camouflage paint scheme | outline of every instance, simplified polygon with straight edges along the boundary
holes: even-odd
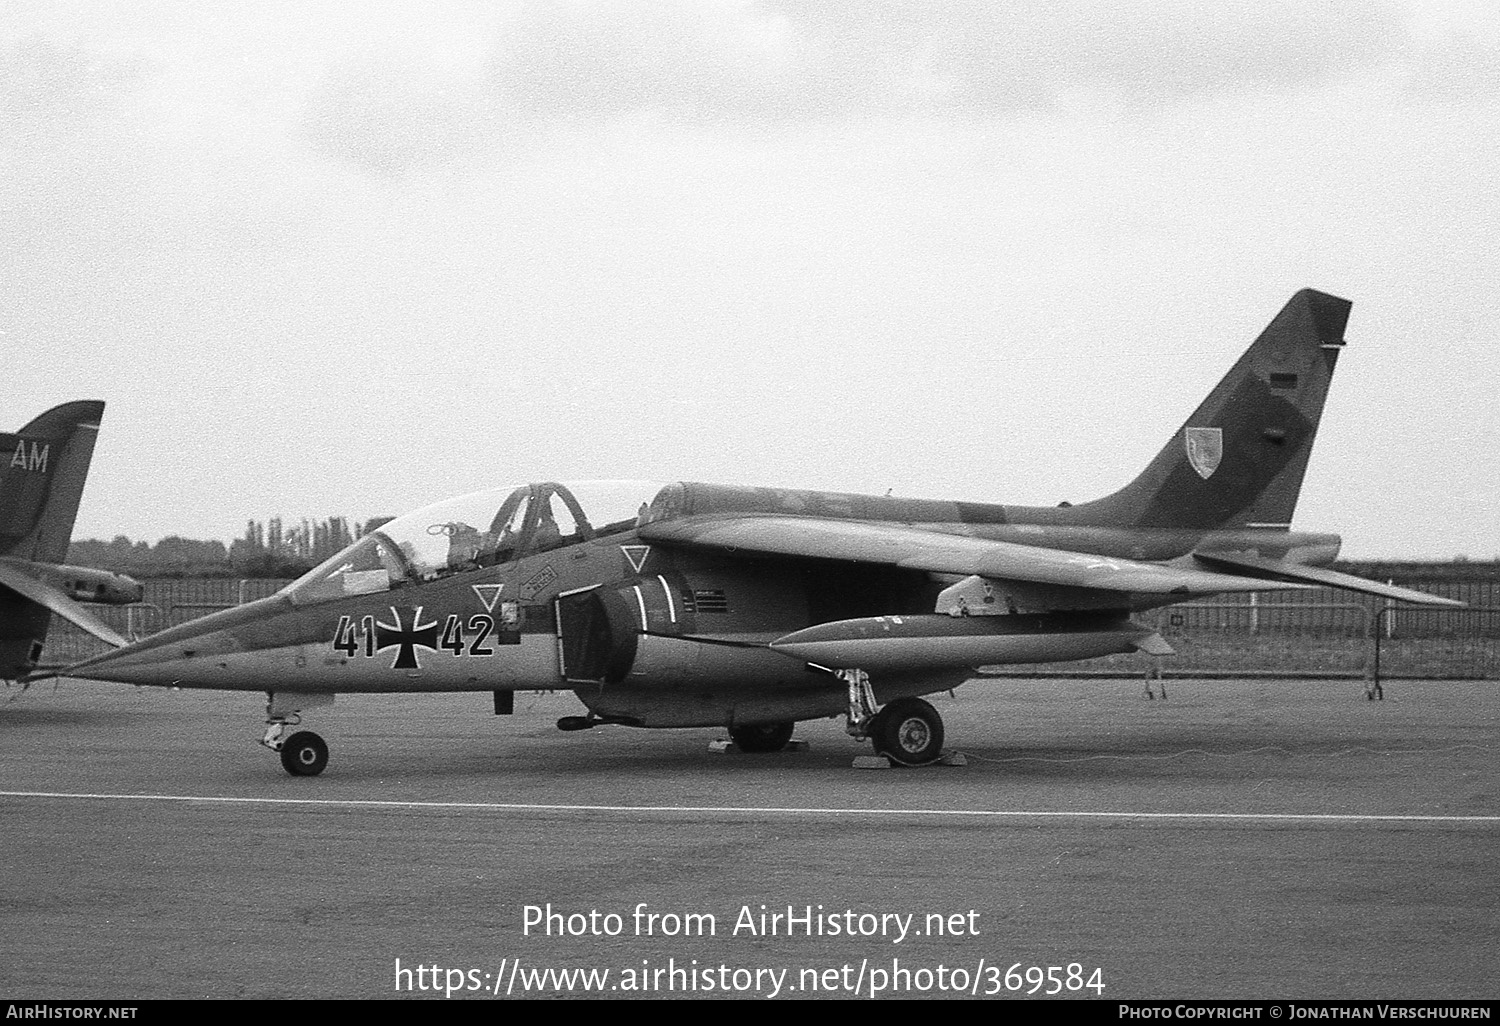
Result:
[[[593,525],[573,486],[553,481],[465,497],[480,513],[454,517],[441,504],[386,524],[384,540],[364,539],[275,596],[174,628],[67,670],[68,675],[141,684],[268,691],[275,713],[325,702],[335,692],[495,691],[497,712],[514,690],[572,689],[591,713],[589,720],[655,727],[722,724],[736,730],[848,712],[852,734],[874,706],[954,687],[981,665],[1080,658],[1134,650],[1161,652],[1166,644],[1130,613],[1204,595],[1329,584],[1406,601],[1447,601],[1317,568],[1336,557],[1340,538],[1288,529],[1349,315],[1349,302],[1316,291],[1298,292],[1138,478],[1110,496],[1077,505],[1027,507],[692,483],[645,486]],[[552,522],[554,501],[572,515],[572,533],[563,536]],[[872,688],[861,706],[858,681]]]

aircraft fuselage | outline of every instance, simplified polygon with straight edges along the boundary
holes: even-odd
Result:
[[[265,743],[294,775],[316,775],[327,762],[327,745],[312,731],[285,734],[303,709],[327,703],[336,692],[494,691],[496,713],[510,710],[514,690],[573,690],[590,714],[558,721],[568,731],[607,721],[653,727],[724,725],[744,751],[775,751],[787,744],[796,720],[846,713],[848,731],[897,763],[920,766],[940,758],[944,736],[939,712],[917,696],[952,688],[985,665],[1076,660],[1134,651],[1166,655],[1171,646],[1134,612],[1208,595],[1331,586],[1395,601],[1451,606],[1455,601],[1326,569],[1339,550],[1338,536],[1289,530],[1349,314],[1348,301],[1306,288],[1295,294],[1140,473],[1119,490],[1088,502],[1032,507],[680,482],[543,482],[455,497],[400,517],[368,534],[273,597],[184,625],[65,670],[68,675],[146,684],[269,691]]]
[[[959,578],[887,565],[705,550],[652,543],[629,529],[429,580],[394,584],[386,590],[303,603],[288,591],[161,632],[69,673],[145,685],[295,693],[572,690],[600,716],[657,727],[752,722],[838,714],[847,704],[846,688],[807,654],[859,642],[860,622],[895,617],[884,629],[907,634],[874,681],[879,700],[942,690],[969,678],[976,663],[1069,660],[1132,650],[1141,630],[1128,616],[1173,599],[1107,593],[1075,610],[1014,608],[1015,615],[947,624],[934,610],[939,595]],[[1337,536],[1268,531],[1125,530],[1084,525],[1028,522],[1028,514],[1056,517],[1051,509],[966,505],[777,489],[759,491],[773,507],[853,513],[872,522],[901,523],[933,532],[1134,559],[1172,560],[1205,546],[1257,550],[1269,555],[1332,558]],[[770,641],[821,625],[849,622],[848,636],[811,636],[793,651],[769,648]],[[1047,588],[1015,584],[1020,599]],[[960,653],[948,666],[936,652]],[[948,513],[950,520],[906,520]]]

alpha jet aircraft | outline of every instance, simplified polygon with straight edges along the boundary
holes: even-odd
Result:
[[[387,523],[271,597],[167,630],[61,672],[69,676],[151,685],[268,691],[266,744],[293,775],[317,775],[327,763],[327,745],[312,731],[288,732],[304,710],[332,702],[338,692],[494,691],[496,713],[511,712],[515,690],[572,689],[587,711],[558,722],[565,731],[608,723],[644,727],[724,726],[744,751],[783,748],[797,720],[845,715],[849,732],[899,764],[920,765],[940,757],[944,730],[938,711],[918,696],[956,687],[983,665],[1080,659],[1134,651],[1170,653],[1165,640],[1132,613],[1215,593],[1331,586],[1413,603],[1458,604],[1325,569],[1341,545],[1338,535],[1292,532],[1290,523],[1351,305],[1342,299],[1306,289],[1297,293],[1137,479],[1092,503],[1039,508],[690,483],[545,482],[487,490],[438,503]]]
[[[63,404],[36,417],[16,434],[0,433],[0,679],[21,679],[36,670],[54,612],[114,646],[124,645],[126,641],[79,603],[120,605],[141,601],[143,585],[125,575],[64,564],[105,403],[88,399]]]

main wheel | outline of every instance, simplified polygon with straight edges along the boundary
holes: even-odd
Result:
[[[795,722],[763,724],[731,728],[729,732],[732,739],[742,752],[753,753],[765,753],[781,751],[791,739],[795,728]]]
[[[929,764],[940,756],[944,739],[944,730],[941,716],[933,706],[920,698],[902,698],[889,703],[876,716],[870,730],[870,735],[876,752],[902,765],[917,766]]]
[[[283,745],[280,752],[281,761],[284,768],[289,774],[297,776],[314,776],[320,774],[328,763],[328,746],[318,734],[308,731],[302,731],[293,734]]]

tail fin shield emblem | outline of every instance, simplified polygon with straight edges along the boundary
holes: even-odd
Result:
[[[1189,463],[1202,479],[1207,479],[1211,477],[1221,462],[1223,451],[1223,438],[1222,429],[1217,427],[1185,427],[1185,448]]]

